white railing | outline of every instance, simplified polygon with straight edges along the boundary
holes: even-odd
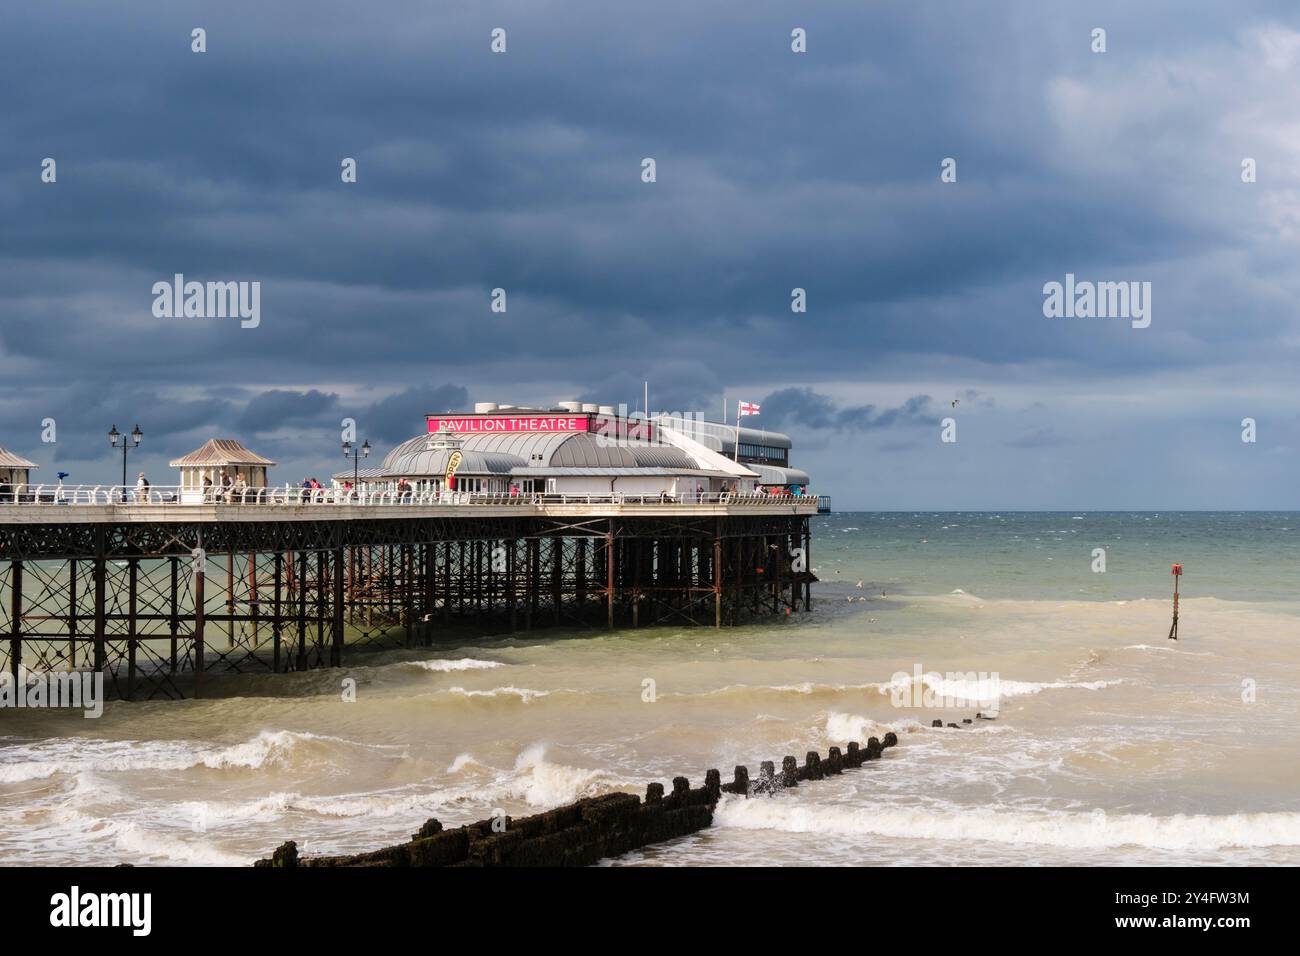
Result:
[[[601,504],[668,505],[697,504],[779,505],[816,504],[815,495],[775,495],[754,493],[708,492],[677,495],[661,494],[604,494],[478,493],[447,491],[408,491],[330,488],[310,489],[288,485],[268,488],[230,489],[197,489],[178,486],[151,486],[143,491],[134,486],[105,485],[21,484],[0,486],[0,507],[101,506],[156,506],[179,507],[207,505],[269,507],[320,505],[357,505],[371,507],[449,505],[456,506],[520,506]]]

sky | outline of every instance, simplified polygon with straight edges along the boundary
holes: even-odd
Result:
[[[176,481],[166,463],[212,437],[234,437],[277,462],[273,483],[343,470],[339,429],[347,417],[379,452],[423,430],[423,415],[490,401],[548,406],[566,398],[637,407],[646,381],[652,409],[719,416],[741,398],[764,406],[752,424],[791,435],[793,460],[841,510],[1299,509],[1300,211],[1300,6],[1284,3],[776,0],[610,3],[605,0],[142,3],[13,4],[0,43],[0,444],[75,482],[120,481],[121,461],[104,434],[138,425],[146,437],[128,465],[158,485]],[[154,285],[181,273],[189,282],[260,282],[259,319],[155,316]],[[1047,317],[1044,287],[1077,281],[1150,283],[1149,326],[1121,317]],[[793,311],[792,289],[804,289],[807,311]],[[505,312],[492,311],[493,289],[505,289]]]

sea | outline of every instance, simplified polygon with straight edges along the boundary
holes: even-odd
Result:
[[[291,838],[306,855],[358,852],[406,839],[430,817],[450,827],[503,812],[515,816],[683,775],[698,787],[708,768],[748,767],[895,731],[900,745],[858,770],[761,798],[724,797],[707,831],[606,862],[607,866],[1252,865],[1300,865],[1300,513],[956,513],[838,513],[813,519],[813,609],[721,629],[543,630],[506,637],[462,636],[418,651],[352,654],[345,669],[210,679],[202,700],[109,703],[98,720],[56,711],[0,710],[0,864],[248,865]],[[1170,640],[1175,562],[1181,565],[1178,640]]]

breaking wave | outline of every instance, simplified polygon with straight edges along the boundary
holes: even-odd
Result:
[[[869,835],[907,839],[978,841],[1081,849],[1131,846],[1186,851],[1246,847],[1300,846],[1300,812],[1275,812],[1247,814],[1154,816],[1143,814],[1011,811],[993,808],[944,811],[928,809],[887,807],[867,809],[800,805],[788,800],[748,800],[726,796],[715,811],[715,825],[730,828],[847,835]]]
[[[449,672],[496,668],[506,666],[502,662],[482,660],[471,658],[464,658],[456,660],[425,660],[405,662],[405,665],[435,672]]]
[[[14,783],[47,778],[59,773],[78,774],[89,772],[125,772],[141,770],[184,770],[197,767],[213,769],[257,769],[268,765],[287,763],[290,757],[334,750],[339,746],[377,750],[395,749],[386,745],[363,744],[332,736],[281,730],[261,732],[244,742],[217,748],[205,748],[188,741],[117,741],[74,738],[63,738],[23,747],[7,748],[0,757],[0,783]]]

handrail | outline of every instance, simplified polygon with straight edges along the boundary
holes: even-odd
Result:
[[[354,507],[505,506],[586,505],[696,505],[768,505],[817,504],[817,496],[809,493],[772,495],[753,492],[704,492],[674,495],[613,493],[604,494],[480,492],[446,490],[346,489],[339,487],[309,489],[291,485],[239,489],[197,488],[175,485],[138,488],[134,486],[106,485],[25,484],[0,485],[0,507],[107,506],[172,508],[211,505],[251,507],[306,507],[318,505],[346,505]]]

